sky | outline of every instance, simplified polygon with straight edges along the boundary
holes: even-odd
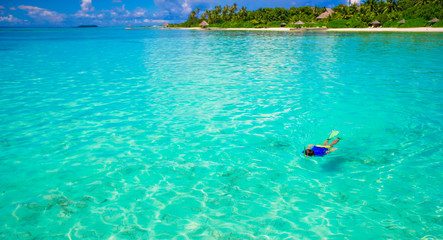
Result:
[[[165,22],[170,23],[179,23],[185,21],[188,17],[190,12],[199,7],[203,12],[206,9],[214,9],[214,6],[237,3],[238,7],[245,6],[249,10],[255,10],[259,8],[273,7],[283,7],[285,8],[305,6],[333,7],[342,4],[347,4],[348,0],[0,0],[0,27],[69,27],[87,24],[92,24],[101,26],[150,25],[160,25]],[[354,2],[359,4],[359,0],[352,0]]]

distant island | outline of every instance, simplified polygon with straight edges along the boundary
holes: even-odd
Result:
[[[77,26],[77,28],[90,28],[99,27],[96,25],[81,25]]]
[[[439,20],[443,18],[443,1],[439,0],[367,0],[360,5],[354,4],[345,5],[341,4],[333,8],[304,6],[302,7],[292,7],[288,9],[282,8],[263,8],[253,11],[249,11],[244,7],[238,8],[236,2],[231,6],[217,6],[212,10],[206,10],[200,14],[200,8],[192,11],[187,21],[179,24],[169,24],[168,27],[182,27],[186,28],[193,27],[228,28],[343,28],[369,28],[367,27],[400,28],[437,27],[443,27],[443,21]]]

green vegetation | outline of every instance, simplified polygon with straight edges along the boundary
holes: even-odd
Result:
[[[326,26],[329,28],[345,28],[349,27],[347,25],[347,20],[343,19],[338,19],[340,20],[333,20],[329,22],[328,22]]]
[[[340,19],[338,20],[333,20],[327,23],[326,26],[329,28],[364,28],[368,27],[368,25],[362,22],[357,20],[352,20]]]
[[[405,28],[420,27],[429,26],[430,24],[428,21],[422,18],[417,18],[419,19],[414,19],[406,20],[406,22],[405,23],[398,26],[400,28]]]
[[[211,25],[208,27],[235,28],[249,28],[272,27],[280,27],[282,23],[286,23],[286,27],[319,27],[326,26],[329,28],[364,28],[371,25],[371,22],[376,20],[380,22],[383,27],[398,27],[402,28],[430,26],[431,25],[428,21],[434,18],[443,19],[443,0],[367,0],[359,6],[355,5],[346,6],[341,4],[333,8],[333,12],[322,19],[316,19],[319,15],[328,10],[324,7],[292,7],[288,9],[282,8],[261,8],[255,11],[249,11],[244,7],[238,8],[237,4],[223,6],[217,6],[212,10],[205,10],[202,14],[198,8],[192,12],[186,22],[178,24],[170,24],[171,27],[197,27],[204,20]],[[432,27],[443,27],[443,20],[432,25]],[[298,20],[306,23],[302,25],[295,25]],[[397,22],[404,18],[406,23],[400,24]]]
[[[440,21],[432,25],[432,27],[443,27],[443,21]]]

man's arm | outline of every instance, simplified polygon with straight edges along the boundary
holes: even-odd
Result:
[[[309,144],[307,148],[307,149],[311,149],[314,145],[313,144]]]

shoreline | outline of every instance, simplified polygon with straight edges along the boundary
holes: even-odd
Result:
[[[327,29],[327,31],[334,32],[438,32],[443,33],[443,28],[419,27],[421,28],[348,28],[338,29],[340,28],[332,29]]]
[[[212,27],[206,28],[194,27],[186,28],[182,28],[178,27],[176,28],[168,28],[171,29],[180,29],[195,30],[206,31],[210,30],[227,31],[264,31],[295,32],[313,31],[323,32],[432,32],[443,33],[443,28],[420,27],[418,28],[210,28]]]

